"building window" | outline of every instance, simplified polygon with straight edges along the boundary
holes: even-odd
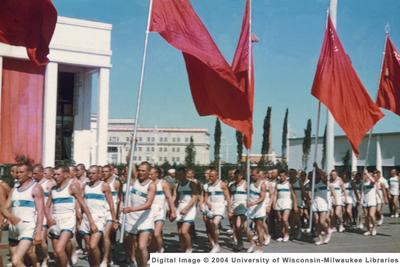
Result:
[[[175,148],[173,146],[172,148],[172,152],[175,152]]]
[[[152,147],[151,150],[153,153],[155,151],[154,147]]]
[[[176,161],[179,162],[180,160],[179,156],[178,158],[177,156]]]
[[[168,142],[168,138],[166,136],[164,139],[164,142]]]
[[[150,142],[150,137],[147,137],[147,142]]]
[[[180,148],[178,148],[180,147],[176,148],[176,152],[180,152]]]
[[[108,147],[108,153],[117,153],[118,151],[118,147]]]
[[[129,142],[130,140],[130,138],[128,137],[126,137],[126,141]]]
[[[152,142],[155,142],[155,137],[152,137]]]
[[[140,157],[139,155],[138,160],[141,161],[142,159],[141,155]]]
[[[174,136],[172,139],[172,142],[175,142],[176,140]]]
[[[146,161],[150,161],[150,157],[146,157]]]
[[[159,152],[162,152],[163,148],[162,150],[162,147],[159,147]]]
[[[140,151],[142,151],[142,147],[138,147],[138,151],[142,152]]]
[[[167,152],[167,147],[164,147],[164,152]]]
[[[138,140],[140,142],[142,142],[142,137],[139,137]]]
[[[180,138],[178,136],[177,140],[178,144],[180,142]]]
[[[150,147],[146,147],[146,151],[149,152],[150,152]]]
[[[168,161],[167,157],[164,157],[164,161],[167,162]]]
[[[162,159],[164,158],[160,157],[159,158],[159,162],[162,162]]]
[[[175,162],[175,157],[172,157],[172,162]]]
[[[189,142],[189,138],[186,137],[185,140],[186,144],[187,143]]]
[[[135,156],[133,156],[133,160],[136,161],[137,157]]]
[[[159,139],[159,142],[163,142],[163,138],[161,136]]]

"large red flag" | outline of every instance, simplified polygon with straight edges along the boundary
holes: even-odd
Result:
[[[0,0],[0,42],[12,45],[26,47],[29,58],[38,65],[44,65],[48,63],[49,46],[55,27],[57,20],[57,12],[51,0]]]
[[[237,129],[243,134],[244,139],[244,143],[247,149],[250,149],[252,144],[252,139],[253,129],[252,118],[254,98],[254,75],[253,58],[252,53],[250,54],[251,58],[251,67],[250,69],[249,59],[250,61],[249,53],[250,15],[250,2],[251,1],[247,0],[246,3],[245,13],[244,14],[242,24],[242,28],[236,51],[233,59],[232,68],[237,77],[238,81],[245,92],[246,96],[251,112],[251,116],[243,120],[239,120],[223,119],[222,121],[227,124]]]
[[[153,0],[150,29],[150,31],[157,32],[172,46],[182,51],[185,61],[192,95],[197,111],[201,116],[214,115],[218,116],[222,120],[237,120],[244,121],[251,117],[251,113],[246,94],[240,85],[235,74],[221,53],[204,25],[193,9],[189,1],[185,0],[166,1],[162,0]],[[230,126],[236,127],[232,125],[227,122]]]
[[[377,105],[381,107],[389,110],[399,115],[400,115],[400,56],[394,44],[388,34],[386,41],[384,59],[382,67],[379,87],[377,99]]]
[[[371,99],[352,66],[351,62],[342,45],[329,16],[321,52],[312,88],[312,94],[325,104],[345,133],[350,143],[355,154],[358,156],[359,152],[358,148],[364,136],[384,115]]]

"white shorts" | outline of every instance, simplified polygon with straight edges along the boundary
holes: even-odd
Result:
[[[76,218],[75,214],[56,214],[58,215],[53,215],[56,225],[56,227],[52,226],[49,232],[51,237],[55,238],[57,239],[60,235],[61,233],[65,231],[69,232],[73,235],[75,233],[76,229]],[[56,229],[56,232],[52,231],[52,229]]]
[[[157,205],[153,205],[151,211],[153,218],[154,222],[161,221],[165,221],[166,219],[167,208],[163,205],[164,206]]]
[[[314,212],[328,212],[330,209],[330,203],[328,203],[328,201],[322,198],[315,198],[312,204],[313,213]]]
[[[27,240],[32,241],[35,233],[36,224],[35,221],[30,221],[24,220],[20,219],[22,220],[18,223],[19,224],[13,225],[10,224],[9,233],[9,242],[12,243],[17,243],[22,240]]]
[[[375,198],[363,198],[362,202],[362,206],[365,208],[370,207],[376,207],[378,203],[377,204],[377,199]]]
[[[141,233],[142,232],[152,232],[154,229],[154,219],[151,212],[145,212],[137,219],[132,219],[132,218],[128,216],[126,217],[125,230],[127,234],[133,235],[137,235]]]
[[[177,209],[177,216],[176,221],[179,223],[194,223],[196,215],[196,207],[197,206],[193,205],[186,214],[181,214],[180,211],[186,207],[187,203],[179,203]]]
[[[255,205],[248,208],[248,216],[251,220],[264,219],[266,216],[266,207],[264,203],[260,203],[262,204]]]
[[[217,216],[221,216],[223,219],[226,215],[225,216],[226,211],[226,207],[224,203],[210,203],[211,208],[209,209],[207,213],[207,217],[212,218],[216,217]]]
[[[293,205],[292,204],[292,200],[290,199],[284,199],[280,198],[282,199],[277,199],[275,210],[278,211],[291,210]]]
[[[106,222],[106,216],[102,215],[94,214],[92,212],[92,216],[95,224],[98,230],[98,232],[103,233]],[[86,215],[84,214],[81,225],[80,224],[79,232],[83,235],[89,235],[91,234],[91,230],[89,221]]]

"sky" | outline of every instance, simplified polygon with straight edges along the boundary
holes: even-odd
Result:
[[[253,0],[253,31],[261,41],[254,45],[255,78],[254,132],[252,153],[260,153],[263,130],[263,122],[268,105],[272,107],[272,137],[273,149],[280,156],[282,128],[285,110],[289,108],[289,136],[303,137],[307,119],[312,119],[313,133],[315,132],[318,102],[310,93],[323,38],[329,0]],[[109,113],[111,118],[133,118],[136,107],[136,97],[140,73],[149,4],[148,0],[53,0],[59,15],[108,23],[112,24],[112,65],[110,81],[110,108]],[[199,117],[196,111],[191,96],[186,71],[181,53],[167,44],[157,33],[150,33],[141,114],[139,125],[145,127],[186,127],[209,128],[211,145],[213,145],[215,117]],[[350,57],[357,73],[373,99],[376,97],[385,39],[385,25],[389,23],[392,40],[400,47],[400,0],[338,0],[337,21],[337,30],[342,43]],[[228,62],[231,62],[240,32],[245,0],[191,0],[192,5],[206,26]],[[223,138],[221,151],[223,160],[234,161],[236,150],[235,130],[223,125],[222,130]],[[392,113],[384,110],[385,116],[376,126],[373,132],[391,132],[400,130],[400,118]],[[324,107],[321,120],[321,135],[326,121],[326,111]],[[336,124],[335,134],[344,134]]]

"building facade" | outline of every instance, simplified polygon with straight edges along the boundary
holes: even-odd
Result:
[[[7,153],[0,151],[0,163],[12,163],[14,157],[21,153],[34,159],[36,163],[41,163],[46,166],[52,166],[58,161],[69,160],[89,164],[105,164],[107,160],[107,132],[108,122],[109,80],[111,65],[111,35],[112,25],[103,23],[64,17],[58,17],[58,22],[50,45],[49,64],[42,70],[27,71],[25,67],[29,64],[25,48],[0,44],[0,110],[0,128],[5,129],[11,127],[16,132],[1,132],[0,137],[0,143],[3,148],[7,147]],[[18,87],[18,93],[29,94],[33,92],[38,96],[38,104],[31,110],[31,105],[34,99],[28,96],[27,104],[17,100],[11,103],[6,99],[19,99],[9,95],[15,92],[6,85],[15,81],[18,75],[26,78],[27,83],[22,85],[14,83]],[[96,96],[98,118],[95,139],[92,139],[90,116],[93,104],[91,99]],[[11,114],[7,107],[9,104],[21,114],[14,115],[11,126],[5,117]],[[30,81],[33,72],[36,82]],[[35,113],[34,121],[29,117]],[[11,145],[9,140],[14,141]]]
[[[400,170],[400,132],[392,132],[388,133],[373,133],[371,139],[369,146],[369,152],[368,159],[366,159],[368,144],[368,135],[365,136],[362,143],[359,148],[359,158],[357,159],[354,155],[350,154],[352,170],[362,170],[366,166],[380,170],[385,174],[387,174],[391,168],[395,167]],[[304,168],[302,160],[303,153],[302,150],[303,138],[289,138],[288,155],[288,164],[290,168],[302,169]],[[351,151],[351,147],[346,137],[347,136],[335,136],[334,151],[334,165],[339,168],[343,166],[343,159],[348,151]],[[315,143],[313,137],[309,158],[307,165],[307,170],[311,170],[313,162]],[[318,148],[317,163],[321,165],[322,159],[323,139],[321,136],[318,140]]]
[[[133,158],[134,162],[138,163],[142,161],[146,161],[159,165],[167,162],[171,164],[184,164],[186,155],[185,150],[190,143],[192,137],[196,153],[195,158],[195,163],[201,165],[205,165],[209,164],[209,134],[207,129],[189,128],[155,128],[139,128],[137,134],[137,141],[136,150]],[[130,119],[111,119],[110,117],[108,127],[108,151],[107,155],[109,163],[117,164],[126,163],[130,148],[130,140],[134,124],[134,120]],[[96,119],[93,116],[93,123]]]

